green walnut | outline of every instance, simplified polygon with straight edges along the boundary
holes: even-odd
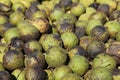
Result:
[[[45,64],[45,56],[43,55],[44,54],[39,51],[36,51],[31,54],[28,54],[26,55],[24,60],[24,64],[26,68],[31,68],[32,67],[39,66],[39,68],[44,68]]]
[[[4,24],[4,23],[8,22],[7,17],[3,15],[0,15],[0,24]]]
[[[64,20],[60,22],[58,22],[54,25],[57,27],[55,27],[57,31],[61,34],[68,31],[71,32],[75,31],[74,30],[74,24],[69,23],[71,22],[67,22]]]
[[[52,47],[46,52],[45,57],[46,63],[51,67],[57,67],[66,63],[67,59],[67,54],[66,49],[65,51],[62,47],[58,46],[53,46],[55,47]],[[54,56],[53,57],[53,55],[54,55]]]
[[[22,40],[25,41],[32,39],[38,39],[40,35],[40,33],[38,29],[28,21],[27,20],[23,20],[21,21],[17,24],[18,32],[20,33],[21,37]]]
[[[54,9],[50,11],[50,18],[52,21],[56,21],[57,20],[61,17],[63,17],[61,16],[65,13],[64,9],[60,8],[54,8]]]
[[[107,20],[106,16],[107,18],[106,14],[102,13],[104,12],[97,12],[99,11],[93,13],[89,16],[89,20],[92,19],[98,19],[102,21],[102,23],[105,23]]]
[[[63,42],[65,48],[70,49],[74,47],[78,44],[78,39],[76,35],[74,34],[76,33],[70,32],[63,32],[65,33],[61,34],[61,38]]]
[[[75,24],[75,33],[77,36],[79,40],[81,37],[86,35],[85,28],[87,25],[87,21],[82,20],[84,21],[82,21],[78,20]]]
[[[70,12],[76,16],[79,16],[85,12],[85,9],[84,5],[83,5],[79,3],[73,3],[71,8]]]
[[[111,38],[115,38],[116,34],[120,31],[120,26],[119,22],[115,21],[109,21],[105,23],[104,26],[107,27],[109,33]]]
[[[50,47],[55,46],[60,46],[62,43],[62,41],[59,35],[55,34],[43,34],[40,39],[39,41],[41,44],[44,50],[47,51]]]
[[[89,63],[87,59],[83,56],[79,55],[76,55],[72,57],[68,64],[68,65],[72,70],[73,72],[78,74],[82,76],[83,74],[84,76],[84,73],[88,70],[89,66]]]
[[[97,67],[93,69],[92,70],[90,76],[90,80],[113,80],[112,75],[110,70],[104,67]]]
[[[116,60],[111,56],[105,53],[100,53],[102,54],[97,55],[94,59],[92,63],[92,66],[93,68],[100,67],[100,66],[105,67],[111,70],[117,67],[115,66],[117,65],[116,62]]]
[[[72,73],[72,71],[70,67],[66,65],[62,65],[57,67],[53,70],[53,76],[55,80],[61,80],[62,77],[68,73]]]
[[[26,8],[24,4],[20,2],[15,2],[12,6],[12,10],[17,11],[19,11],[23,13],[25,12]]]
[[[28,40],[24,45],[24,50],[25,54],[31,54],[36,51],[42,51],[42,47],[41,43],[38,42],[40,41],[34,40]]]
[[[46,18],[47,15],[44,10],[39,10],[37,11],[36,11],[32,14],[31,19],[33,19],[33,20],[41,17],[44,18]]]
[[[7,43],[10,43],[12,39],[12,38],[17,37],[21,38],[20,37],[20,34],[17,28],[15,27],[11,28],[9,28],[4,34],[4,38]]]
[[[85,28],[85,32],[86,30],[87,35],[91,35],[91,30],[95,27],[99,25],[103,25],[102,24],[101,20],[97,19],[92,19],[88,21],[88,24]]]
[[[22,19],[23,21],[25,17],[23,13],[18,11],[14,11],[16,12],[11,13],[9,17],[9,20],[12,24],[17,25]]]
[[[66,13],[62,15],[57,21],[59,23],[63,22],[67,22],[73,24],[77,21],[77,20],[76,16],[71,13]]]

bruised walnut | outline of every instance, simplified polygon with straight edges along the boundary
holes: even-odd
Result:
[[[120,61],[120,42],[116,41],[112,43],[108,46],[108,47],[106,51],[106,53],[114,57],[119,65]]]

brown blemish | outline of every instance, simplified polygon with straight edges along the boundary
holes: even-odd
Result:
[[[120,43],[118,42],[115,42],[111,43],[108,47],[106,51],[106,53],[110,55],[114,58],[115,58],[115,59],[119,65],[120,61],[119,57],[120,59],[120,53],[119,55],[120,49]]]
[[[47,20],[47,19],[41,17],[36,19],[35,19],[30,22],[33,23],[34,27],[35,25],[37,29],[42,33],[43,33],[47,32],[49,28],[49,24]]]

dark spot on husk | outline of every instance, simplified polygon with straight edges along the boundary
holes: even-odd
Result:
[[[62,6],[67,7],[71,5],[72,4],[72,0],[60,0],[60,2],[59,2]]]
[[[64,23],[60,23],[60,30],[57,30],[61,33],[63,33],[67,31],[74,32],[74,27],[71,23],[63,22]]]
[[[104,43],[99,41],[95,42],[97,41],[92,41],[87,47],[88,56],[91,58],[93,58],[97,56],[98,54],[103,53],[104,53],[106,49]]]
[[[15,37],[11,39],[11,42],[9,46],[11,48],[21,50],[23,49],[24,42],[19,38],[17,37]]]
[[[78,3],[74,3],[73,2],[72,7],[76,7],[80,4]]]
[[[31,35],[32,34],[25,35],[21,35],[21,39],[25,42],[28,40],[29,40],[33,39],[38,40],[40,36],[40,33],[39,32],[35,32],[35,33]]]
[[[27,68],[26,71],[25,76],[26,80],[46,80],[47,76],[47,74],[44,70],[39,68],[39,66],[36,66],[32,68]],[[32,74],[32,75],[31,76],[31,74]]]
[[[115,68],[115,69],[112,70],[112,74],[113,76],[116,75],[120,75],[120,69]]]
[[[0,71],[0,80],[12,80],[10,73],[7,71]]]
[[[75,29],[75,33],[78,38],[79,39],[86,34],[85,29],[84,27],[79,27],[81,28],[77,27]]]
[[[118,10],[113,11],[109,16],[109,19],[112,20],[114,20],[120,18],[120,11]]]
[[[78,46],[78,49],[79,55],[83,55],[83,56],[87,57],[87,53],[88,54],[86,50],[85,50],[80,46]]]
[[[114,58],[115,58],[115,59],[118,65],[120,62],[120,43],[118,42],[114,42],[112,43],[108,46],[108,47],[106,51],[106,53],[110,55]]]
[[[95,9],[97,9],[100,4],[95,2],[89,5],[89,7],[91,7]]]
[[[105,27],[103,26],[96,26],[96,27],[92,29],[91,33],[92,37],[94,37],[96,40],[106,42],[107,41],[109,37],[109,33]]]
[[[110,55],[116,56],[116,57],[120,58],[120,54],[119,53],[120,49],[120,45],[118,41],[118,43],[114,42],[112,44],[111,43],[107,49],[107,53]]]
[[[109,15],[109,11],[110,7],[108,4],[100,4],[97,9],[97,11],[100,11],[104,13],[108,16]]]
[[[40,9],[36,6],[40,3],[36,2],[33,2],[35,3],[32,3],[30,7],[26,10],[25,14],[26,18],[30,19],[33,13],[39,10]]]
[[[61,41],[61,39],[59,35],[53,34],[53,38],[55,38],[57,40]]]
[[[47,19],[45,18],[40,17],[40,18],[35,19],[31,22],[34,24],[39,27],[36,28],[42,33],[46,33],[47,32],[49,28],[49,24]]]

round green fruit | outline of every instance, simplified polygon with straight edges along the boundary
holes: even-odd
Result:
[[[51,67],[55,67],[65,64],[67,60],[67,56],[66,49],[65,51],[62,47],[56,46],[52,47],[47,51],[47,52],[45,56],[46,63]],[[53,55],[54,55],[54,56],[53,57]]]
[[[4,23],[8,22],[7,17],[2,15],[0,15],[0,24],[4,24]]]
[[[68,65],[72,70],[73,72],[78,74],[82,76],[88,69],[89,67],[89,63],[87,59],[83,56],[79,55],[76,55],[72,57],[68,64]]]
[[[25,18],[23,13],[18,11],[14,11],[16,12],[11,13],[9,17],[9,21],[13,24],[16,25],[22,20]]]
[[[26,55],[24,60],[24,64],[26,68],[30,68],[35,66],[39,66],[39,68],[44,68],[45,64],[45,56],[43,55],[44,54],[39,51],[36,51],[31,54],[28,54]]]
[[[100,67],[105,67],[111,70],[115,68],[116,68],[116,60],[111,56],[105,53],[100,53],[102,54],[97,55],[94,59],[92,63],[92,67],[94,68],[98,67],[102,66]]]
[[[120,31],[120,26],[119,22],[115,21],[109,21],[105,23],[104,26],[107,27],[109,33],[111,38],[115,38],[116,34]]]
[[[7,43],[11,43],[9,42],[13,39],[11,38],[19,37],[20,39],[20,34],[18,30],[18,28],[14,27],[13,28],[9,28],[4,34],[4,38]]]
[[[105,14],[102,12],[97,11],[97,12],[92,13],[89,17],[89,21],[91,19],[97,19],[102,21],[102,23],[105,23],[107,20],[106,16],[107,18],[106,14]]]
[[[62,8],[55,8],[51,11],[50,12],[50,19],[53,21],[55,21],[59,19],[65,12]]]
[[[46,18],[47,15],[46,15],[45,11],[39,10],[37,11],[35,11],[32,15],[31,17],[33,20],[41,17],[44,18]]]
[[[62,43],[62,41],[59,35],[55,34],[43,34],[40,39],[39,41],[41,44],[44,50],[47,51],[50,47],[55,46],[60,46]]]
[[[65,48],[70,49],[74,47],[78,44],[78,39],[76,35],[74,34],[76,33],[70,32],[63,32],[65,33],[61,34],[61,38],[63,42]]]
[[[22,40],[25,41],[32,39],[38,39],[40,34],[39,30],[28,21],[27,20],[23,20],[21,21],[17,24],[18,32],[20,33],[21,37]]]
[[[60,21],[60,23],[64,21],[64,22],[68,22],[69,23],[74,24],[77,20],[76,16],[71,13],[66,13],[62,15],[57,21],[59,23]]]
[[[40,41],[34,40],[28,40],[24,45],[24,52],[27,54],[31,54],[36,51],[42,51],[42,47],[41,43],[38,42]]]
[[[102,24],[101,20],[97,19],[92,19],[88,21],[88,24],[85,28],[85,32],[86,30],[87,35],[91,35],[91,30],[95,27],[99,25],[103,25]]]
[[[79,16],[85,12],[85,8],[82,4],[78,3],[73,3],[71,8],[70,12],[76,16]]]
[[[57,67],[53,70],[53,76],[55,80],[61,80],[61,79],[64,75],[68,73],[72,73],[72,70],[70,69],[71,68],[66,65],[62,65]]]
[[[91,72],[90,76],[90,80],[113,80],[112,75],[110,70],[104,67],[96,67],[98,68],[94,68]]]
[[[26,9],[25,5],[23,3],[19,2],[15,2],[12,6],[12,10],[17,11],[19,11],[24,13]]]

